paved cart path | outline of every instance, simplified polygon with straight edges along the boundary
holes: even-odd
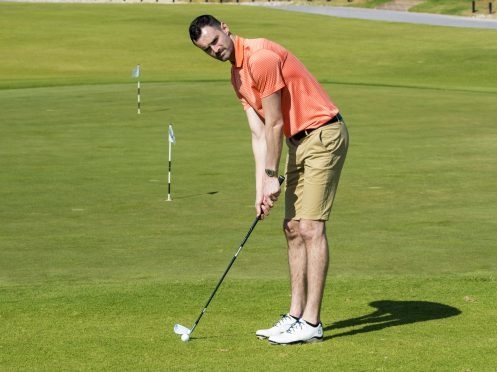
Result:
[[[308,13],[326,15],[337,17],[383,21],[422,24],[442,26],[493,29],[497,29],[497,20],[491,19],[485,19],[456,16],[428,14],[426,13],[413,13],[401,11],[386,10],[328,6],[292,5],[288,5],[276,2],[264,3],[257,3],[244,3],[247,5],[261,6],[274,8],[283,10]]]

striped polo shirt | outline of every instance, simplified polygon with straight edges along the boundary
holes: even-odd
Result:
[[[235,62],[232,66],[231,75],[231,81],[237,95],[245,109],[251,107],[264,119],[264,114],[262,106],[262,99],[276,92],[281,89],[281,105],[284,123],[283,131],[287,138],[305,129],[317,128],[328,121],[340,111],[332,102],[325,91],[302,63],[292,54],[281,46],[266,39],[244,39],[235,35]]]

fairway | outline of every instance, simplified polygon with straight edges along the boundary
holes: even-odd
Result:
[[[494,371],[497,365],[497,217],[497,76],[497,32],[349,20],[230,5],[109,5],[0,3],[0,50],[0,220],[0,370],[185,370]],[[282,203],[256,228],[189,342],[184,344],[172,331],[175,322],[191,327],[254,218],[254,184],[250,134],[244,113],[229,84],[229,66],[210,59],[192,46],[186,31],[191,18],[209,12],[228,22],[234,32],[247,37],[268,37],[288,47],[309,67],[341,109],[350,131],[351,143],[328,233],[331,244],[331,264],[322,317],[326,340],[319,344],[281,348],[256,339],[254,330],[270,325],[280,313],[286,313],[289,300],[285,243],[281,229]],[[173,123],[177,142],[173,147],[172,202],[167,202],[167,124]],[[142,115],[136,114],[136,84],[130,72],[140,62],[142,69]]]

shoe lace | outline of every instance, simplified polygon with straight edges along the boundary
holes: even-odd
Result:
[[[288,319],[293,320],[293,319],[290,315],[286,314],[281,314],[281,319],[276,322],[274,326],[278,326],[285,323],[287,320]]]
[[[303,323],[299,320],[292,324],[291,327],[285,332],[292,334],[299,330],[301,330],[303,326]]]

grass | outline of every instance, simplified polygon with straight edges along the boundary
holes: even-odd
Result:
[[[497,198],[494,191],[496,172],[495,85],[490,80],[497,51],[495,31],[472,30],[347,20],[235,6],[151,6],[24,4],[0,4],[0,21],[9,31],[1,35],[0,108],[2,114],[0,144],[0,237],[0,365],[2,370],[261,370],[411,370],[493,371],[497,341],[491,324],[496,322],[497,257],[495,239]],[[256,229],[188,345],[171,332],[175,322],[191,326],[253,219],[253,172],[248,127],[228,81],[229,67],[208,59],[190,45],[185,30],[190,18],[207,11],[221,15],[242,35],[271,37],[292,49],[323,83],[345,115],[351,134],[351,146],[328,235],[332,243],[332,263],[323,312],[326,341],[321,344],[286,348],[271,347],[252,336],[255,329],[269,324],[287,307],[289,294],[280,206]],[[173,148],[173,202],[167,203],[167,124],[173,121],[178,144]],[[142,115],[136,115],[136,85],[129,76],[135,64],[142,63]]]
[[[210,289],[204,281],[171,283],[147,281],[136,281],[125,286],[121,283],[93,283],[73,285],[44,285],[3,292],[3,336],[8,335],[8,343],[3,342],[2,365],[5,370],[33,369],[33,360],[38,370],[60,370],[257,370],[264,366],[276,371],[306,369],[327,370],[331,367],[342,370],[390,370],[411,371],[419,368],[434,370],[472,370],[491,371],[495,361],[495,337],[485,325],[496,319],[495,304],[487,296],[495,287],[495,277],[453,277],[421,279],[399,277],[392,279],[358,280],[335,280],[329,286],[325,306],[334,310],[326,315],[326,341],[320,344],[290,347],[271,347],[255,338],[252,333],[261,323],[274,321],[266,309],[273,306],[286,307],[288,289],[286,283],[278,280],[229,280],[221,289],[190,343],[184,344],[171,331],[171,325],[179,321],[188,324],[199,311],[199,299],[206,297]]]
[[[0,37],[0,52],[3,56],[0,88],[5,88],[114,83],[130,83],[131,67],[141,63],[145,82],[208,81],[226,81],[227,67],[201,57],[190,45],[187,27],[193,15],[212,11],[231,25],[234,32],[249,37],[268,37],[277,40],[296,53],[322,81],[347,83],[496,91],[494,81],[488,78],[497,57],[497,46],[492,37],[496,31],[456,29],[426,26],[420,29],[407,24],[391,25],[303,14],[292,16],[290,12],[281,12],[269,9],[263,10],[250,7],[203,5],[130,5],[26,4],[2,4],[2,22],[4,31]],[[249,17],[243,21],[236,16],[242,12]],[[291,19],[291,23],[276,23],[281,18]],[[251,17],[258,17],[258,28],[254,27]],[[38,31],[33,35],[29,31],[35,23]],[[57,43],[53,42],[54,33],[57,33]],[[301,34],[295,30],[310,30]],[[35,55],[37,64],[31,63]],[[317,36],[309,39],[309,34]]]
[[[429,13],[442,14],[465,16],[469,16],[472,15],[472,0],[427,0],[410,9],[410,11]],[[492,0],[477,0],[475,4],[479,14],[488,14],[488,4],[493,2],[494,8],[497,4]]]
[[[391,0],[329,0],[291,0],[291,4],[324,5],[346,7],[353,7],[374,8],[380,5],[390,2]],[[197,4],[202,4],[208,2],[215,4],[218,3],[228,4],[247,3],[252,3],[252,0],[206,0],[191,0],[190,3]]]

